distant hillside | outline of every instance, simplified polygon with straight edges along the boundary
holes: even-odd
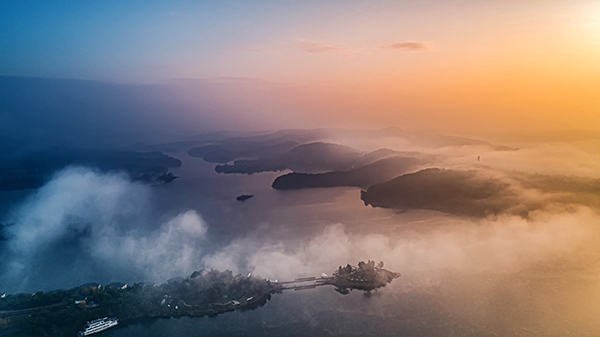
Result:
[[[296,160],[302,163],[332,160],[332,159],[337,161],[342,160],[351,160],[361,153],[359,151],[348,146],[330,143],[317,142],[300,145],[291,150],[283,156],[291,160]]]
[[[513,151],[517,149],[504,146],[495,145],[485,141],[477,139],[457,136],[440,134],[430,131],[410,131],[401,129],[397,127],[390,127],[385,129],[375,130],[358,130],[336,129],[328,129],[329,134],[335,137],[358,139],[400,138],[405,139],[415,145],[432,148],[449,147],[476,146],[485,146],[500,151]]]
[[[361,198],[365,204],[375,207],[406,209],[427,209],[440,211],[448,213],[476,216],[484,216],[492,214],[498,214],[514,205],[508,198],[513,196],[510,185],[476,170],[464,171],[447,170],[435,168],[431,168],[410,174],[406,174],[390,181],[372,186],[365,191],[361,191]]]
[[[193,148],[188,151],[189,156],[203,158],[206,162],[217,163],[226,163],[239,159],[252,159],[271,158],[285,153],[305,142],[309,141],[313,141],[321,137],[319,132],[311,130],[283,130],[266,134],[241,137],[226,138],[203,146]]]
[[[328,143],[316,142],[307,144],[300,145],[285,153],[275,157],[250,160],[237,160],[232,164],[220,165],[216,166],[215,171],[221,173],[239,173],[248,174],[271,171],[276,172],[288,169],[300,173],[320,173],[330,171],[345,171],[365,166],[387,157],[401,155],[407,155],[407,152],[400,152],[387,149],[382,149],[368,153],[362,153],[352,148],[343,145]],[[425,157],[416,153],[409,153],[418,156]]]
[[[118,170],[126,172],[135,180],[154,183],[163,183],[171,181],[177,177],[168,172],[168,168],[181,166],[180,160],[158,152],[131,152],[103,150],[60,149],[56,149],[31,152],[11,159],[0,162],[0,190],[17,190],[41,187],[53,173],[69,165],[79,165],[92,167],[104,171],[111,171]]]
[[[263,172],[274,172],[283,171],[289,168],[286,161],[279,158],[268,158],[264,159],[244,160],[237,160],[231,165],[227,164],[223,165],[218,165],[214,168],[217,173],[234,174],[251,174]]]
[[[193,157],[202,157],[205,161],[213,163],[226,163],[239,158],[266,158],[284,153],[299,145],[299,143],[292,141],[286,141],[275,143],[273,145],[273,141],[269,141],[265,142],[248,142],[241,144],[229,145],[225,144],[209,145],[192,149],[188,151],[188,154]]]
[[[366,188],[375,184],[387,181],[423,164],[423,160],[417,158],[407,157],[389,157],[368,165],[355,169],[317,174],[297,173],[286,174],[276,178],[272,185],[273,189],[297,189],[321,187],[328,187],[351,186],[355,187]]]

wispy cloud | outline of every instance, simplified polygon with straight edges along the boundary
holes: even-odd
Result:
[[[256,47],[248,46],[223,48],[226,50],[244,52],[248,52],[263,53],[281,56],[294,52],[300,52],[305,54],[318,55],[344,55],[351,58],[359,54],[371,55],[372,49],[340,44],[333,44],[311,40],[303,39],[295,39],[291,44],[281,45],[277,47]],[[405,41],[382,46],[378,49],[407,52],[423,52],[433,50],[433,44],[430,42]]]
[[[295,48],[303,52],[309,54],[353,54],[362,52],[362,48],[358,48],[350,46],[328,44],[310,40],[300,39],[296,39],[294,43]]]
[[[395,43],[388,45],[380,47],[380,48],[389,50],[393,50],[407,52],[419,52],[430,51],[433,49],[433,45],[429,42],[423,42],[408,41],[404,42]]]
[[[251,52],[268,52],[272,51],[267,49],[251,46],[235,46],[233,47],[228,47],[220,48],[223,50],[228,51],[232,51]]]

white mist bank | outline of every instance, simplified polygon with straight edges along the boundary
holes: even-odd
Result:
[[[376,223],[372,224],[372,234],[356,234],[339,224],[332,224],[310,237],[292,237],[276,242],[264,241],[254,234],[238,238],[216,251],[207,251],[207,225],[198,213],[192,210],[185,211],[149,229],[146,222],[153,222],[151,210],[152,188],[132,182],[124,175],[100,173],[86,168],[67,168],[59,173],[11,214],[8,220],[8,240],[2,252],[0,285],[10,285],[10,292],[46,288],[48,284],[39,284],[41,278],[49,281],[62,273],[75,275],[85,272],[86,277],[108,277],[136,281],[149,280],[162,281],[175,276],[185,276],[201,268],[229,269],[240,273],[252,272],[263,277],[285,279],[331,272],[339,266],[368,259],[383,260],[387,268],[403,273],[402,281],[406,289],[437,284],[448,275],[467,275],[475,273],[512,273],[559,260],[567,264],[585,264],[579,272],[590,273],[600,257],[600,251],[595,244],[600,236],[600,215],[590,208],[575,206],[554,211],[549,207],[544,211],[533,212],[527,219],[508,215],[483,219],[445,218],[442,223],[431,221],[412,230],[405,226],[378,228]],[[73,247],[72,254],[50,261],[54,251],[63,249]]]
[[[11,284],[19,289],[44,288],[44,284],[30,284],[29,278],[44,271],[43,262],[53,263],[57,267],[46,277],[48,281],[62,273],[73,273],[73,279],[78,279],[76,274],[91,270],[87,275],[99,277],[102,272],[131,279],[135,277],[153,280],[164,280],[175,275],[184,274],[200,265],[201,261],[202,244],[208,227],[198,214],[191,210],[180,214],[165,222],[153,231],[148,232],[148,222],[152,222],[150,209],[151,187],[131,182],[126,175],[113,173],[105,174],[86,168],[72,167],[63,170],[16,209],[8,218],[8,242],[3,253],[4,257],[1,267],[5,270],[0,277],[0,284]],[[63,261],[46,261],[47,257],[66,247],[75,247],[68,258]],[[74,263],[79,269],[67,270]]]
[[[456,220],[454,225],[439,225],[427,223],[428,230],[399,232],[386,235],[380,234],[356,235],[347,231],[342,224],[331,225],[314,237],[290,247],[284,242],[261,245],[252,242],[248,239],[237,240],[219,252],[204,257],[205,266],[221,269],[235,266],[269,278],[290,278],[331,272],[341,265],[369,259],[383,260],[388,268],[402,273],[404,279],[416,287],[426,286],[433,282],[440,282],[447,274],[502,273],[516,273],[537,264],[552,263],[557,259],[578,260],[584,253],[600,257],[600,250],[596,249],[594,243],[599,234],[600,218],[594,211],[583,207],[568,213],[558,213],[538,212],[529,219],[513,216],[505,216],[480,220]]]
[[[334,137],[327,139],[332,142],[346,145],[364,152],[368,152],[383,148],[387,148],[399,151],[411,151],[439,156],[439,158],[425,167],[437,167],[450,168],[470,166],[484,166],[499,170],[515,171],[553,175],[572,175],[600,179],[600,141],[595,139],[575,141],[543,141],[509,144],[513,149],[499,150],[494,146],[508,145],[504,143],[494,143],[489,145],[433,146],[426,146],[415,144],[404,138],[396,137],[363,138],[357,137]]]

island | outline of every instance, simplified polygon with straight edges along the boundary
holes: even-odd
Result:
[[[347,186],[352,187],[367,188],[373,185],[387,181],[418,167],[425,163],[422,159],[413,157],[401,157],[395,156],[382,159],[362,167],[357,168],[344,171],[337,171],[315,174],[294,172],[277,177],[272,184],[272,188],[280,190],[285,190],[311,188],[321,188]]]
[[[374,261],[369,261],[367,262],[359,261],[357,268],[348,264],[348,265],[344,267],[340,266],[327,283],[335,286],[335,290],[343,294],[348,294],[350,290],[354,289],[366,291],[371,291],[385,286],[390,283],[395,279],[401,277],[400,273],[392,272],[383,268],[384,264],[381,260],[376,266]]]
[[[193,148],[188,151],[188,155],[199,158],[212,163],[227,163],[236,159],[245,158],[269,158],[286,152],[305,142],[312,141],[324,137],[323,133],[317,130],[282,130],[265,134],[243,135],[232,135],[219,140],[213,140],[202,146]]]
[[[425,209],[439,211],[447,213],[479,217],[498,214],[507,211],[518,204],[517,194],[508,183],[482,170],[457,170],[434,168],[430,168],[413,173],[403,175],[390,181],[372,186],[365,191],[361,191],[361,198],[366,206],[370,205],[374,207],[404,209]]]
[[[248,199],[252,198],[255,195],[249,195],[243,194],[241,195],[237,197],[236,196],[236,200],[243,202],[247,200]]]
[[[495,170],[485,167],[475,167],[466,169],[453,169],[429,168],[413,173],[405,174],[386,182],[376,184],[361,192],[361,198],[366,206],[406,210],[421,209],[438,211],[451,214],[474,217],[484,217],[505,214],[528,218],[534,212],[550,205],[554,207],[569,207],[579,205],[595,208],[600,204],[600,179],[588,177],[534,174],[524,172]],[[539,192],[544,192],[544,202],[540,202]]]
[[[300,278],[293,281],[281,282],[248,275],[234,275],[231,271],[203,270],[196,271],[186,278],[175,277],[162,284],[136,283],[132,285],[116,282],[103,286],[96,283],[89,283],[67,290],[44,292],[13,294],[0,296],[0,335],[9,337],[26,336],[74,336],[89,321],[104,317],[115,317],[121,322],[134,322],[143,320],[186,316],[190,317],[213,316],[230,311],[255,309],[266,304],[272,295],[290,289],[299,290],[331,285],[340,293],[347,294],[352,289],[371,291],[383,287],[400,276],[400,274],[383,269],[383,261],[376,265],[373,261],[361,262],[356,266],[340,266],[331,277],[324,274],[319,277]]]
[[[325,170],[332,170],[347,169],[360,162],[363,154],[352,148],[337,144],[318,142],[313,142],[296,146],[284,153],[252,159],[242,159],[236,160],[231,164],[217,165],[214,170],[218,173],[223,173],[228,174],[235,173],[250,174],[270,171],[275,172],[290,169],[295,171],[312,172],[317,172]]]

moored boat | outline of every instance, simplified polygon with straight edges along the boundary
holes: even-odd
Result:
[[[111,318],[105,317],[94,320],[90,321],[89,320],[83,328],[78,334],[78,336],[88,336],[105,330],[118,325],[118,319],[115,317]]]

